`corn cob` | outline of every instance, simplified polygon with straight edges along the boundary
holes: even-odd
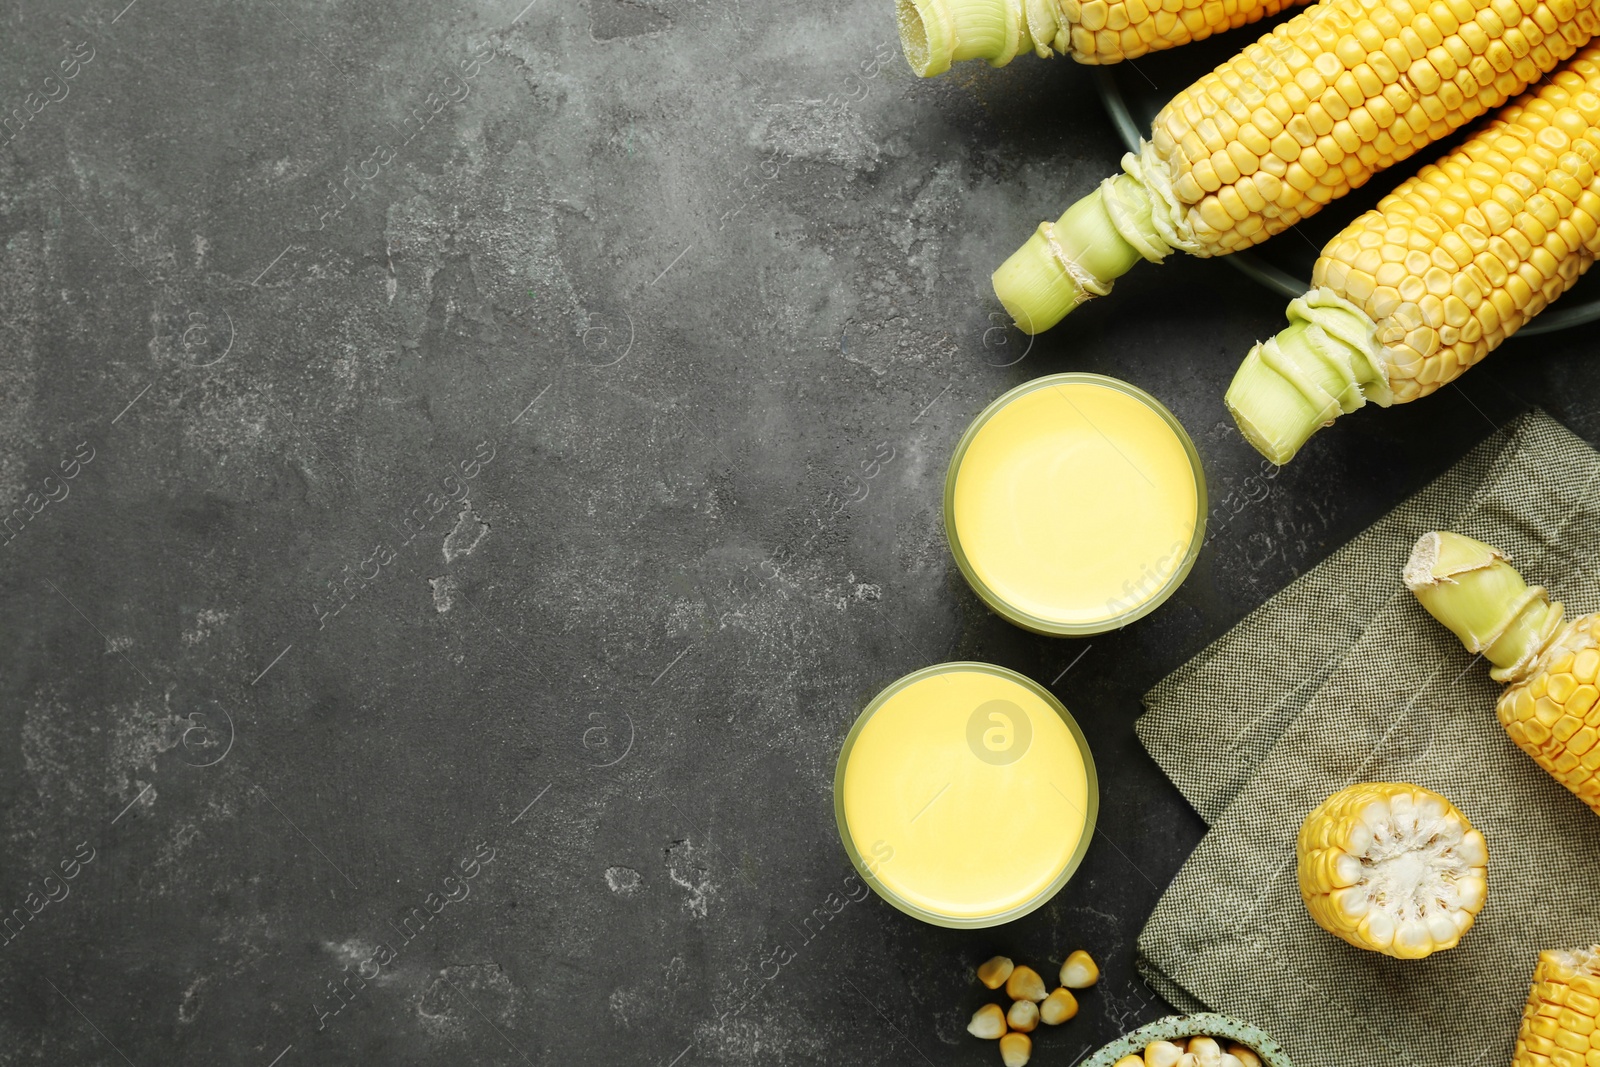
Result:
[[[1324,0],[1274,29],[1175,97],[1155,118],[1150,141],[1123,158],[1124,173],[1108,179],[1053,223],[1047,222],[993,274],[995,292],[1022,330],[1031,334],[1047,329],[1085,300],[1109,292],[1113,281],[1141,259],[1160,262],[1175,249],[1211,257],[1251,246],[1295,224],[1393,164],[1514,96],[1577,51],[1600,24],[1590,0]]]
[[[1249,352],[1225,398],[1245,436],[1273,462],[1283,465],[1318,428],[1370,401],[1386,407],[1428,395],[1465,372],[1567,289],[1591,266],[1600,240],[1600,46],[1586,47],[1545,85],[1517,100],[1461,147],[1401,185],[1327,244],[1314,266],[1312,291],[1289,305],[1290,327]]]
[[[1404,570],[1404,580],[1425,609],[1460,638],[1469,651],[1483,654],[1494,666],[1489,677],[1507,684],[1497,703],[1497,715],[1514,743],[1600,815],[1600,614],[1586,615],[1563,625],[1563,605],[1550,602],[1544,587],[1528,585],[1500,551],[1486,544],[1454,533],[1429,532],[1418,541]]]
[[[947,71],[954,60],[983,59],[999,68],[1019,54],[1030,51],[1045,59],[1059,52],[1085,64],[1110,64],[1206,38],[1215,33],[1241,27],[1307,0],[897,0],[897,14],[903,53],[915,74],[927,78]]]
[[[1308,815],[1298,835],[1298,881],[1304,902],[1317,925],[1354,946],[1403,959],[1418,959],[1455,946],[1471,925],[1487,899],[1487,848],[1483,837],[1445,797],[1417,786],[1400,783],[1367,783],[1350,786],[1328,798]]]
[[[1512,1067],[1587,1067],[1600,1062],[1600,944],[1585,951],[1543,951],[1536,965],[1515,1048]]]

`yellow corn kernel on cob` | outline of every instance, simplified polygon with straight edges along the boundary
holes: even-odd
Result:
[[[1023,331],[1035,333],[1052,326],[1084,300],[1110,291],[1111,283],[1142,258],[1158,262],[1175,249],[1210,257],[1249,247],[1289,227],[1393,164],[1521,92],[1582,47],[1600,24],[1592,0],[1323,0],[1275,28],[1175,97],[1155,118],[1151,140],[1123,159],[1124,173],[1107,180],[1054,223],[1047,222],[993,274],[994,290]]]
[[[1225,398],[1244,435],[1274,463],[1285,464],[1317,429],[1370,400],[1384,407],[1427,396],[1465,372],[1567,289],[1592,265],[1600,243],[1600,46],[1587,46],[1540,88],[1517,99],[1459,148],[1406,181],[1327,244],[1315,265],[1312,290],[1289,306],[1290,327],[1251,349]]]
[[[1206,38],[1215,33],[1244,26],[1307,0],[897,0],[897,14],[903,53],[915,74],[927,78],[947,71],[954,60],[983,59],[996,67],[1004,66],[1018,54],[1031,51],[1044,58],[1061,52],[1084,64],[1109,64]]]
[[[1536,965],[1515,1048],[1512,1067],[1587,1067],[1600,1062],[1600,944],[1585,951],[1543,951]]]
[[[1421,787],[1402,783],[1362,783],[1336,792],[1308,815],[1299,833],[1297,846],[1299,887],[1312,918],[1320,927],[1352,945],[1402,959],[1417,959],[1455,946],[1485,904],[1487,888],[1487,851],[1485,839],[1445,797]]]
[[[1469,651],[1483,654],[1494,667],[1490,678],[1507,683],[1497,703],[1497,715],[1514,743],[1600,815],[1600,614],[1586,615],[1563,625],[1563,605],[1551,602],[1543,586],[1530,587],[1500,551],[1480,541],[1449,532],[1429,532],[1418,541],[1404,570],[1404,580],[1424,608],[1460,638]]]

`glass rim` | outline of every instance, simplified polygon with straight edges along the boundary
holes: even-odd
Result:
[[[834,808],[838,834],[855,871],[879,897],[903,913],[931,924],[951,929],[974,929],[994,927],[1028,915],[1052,899],[1078,871],[1096,831],[1099,805],[1099,784],[1094,758],[1086,737],[1073,715],[1058,698],[1032,679],[1008,668],[977,661],[951,661],[924,667],[898,678],[878,693],[859,714],[844,741],[836,764],[834,783]],[[846,766],[861,731],[886,701],[907,687],[929,677],[967,671],[983,673],[1019,684],[1041,699],[1060,719],[1072,735],[1083,763],[1086,781],[1085,822],[1078,843],[1062,870],[1035,896],[1002,912],[981,916],[951,916],[926,909],[896,894],[869,870],[851,834],[844,807],[844,782]]]
[[[1047,636],[1087,636],[1121,628],[1147,615],[1166,601],[1188,577],[1204,543],[1208,500],[1204,468],[1192,438],[1168,408],[1148,392],[1121,379],[1090,372],[1064,372],[1032,379],[1008,390],[985,407],[969,425],[956,445],[947,469],[943,498],[943,514],[947,543],[967,583],[992,611],[1019,627]],[[1115,390],[1145,405],[1173,431],[1187,456],[1195,478],[1196,496],[1195,525],[1184,555],[1170,577],[1150,598],[1125,611],[1090,623],[1074,623],[1040,617],[1009,602],[980,578],[961,545],[955,522],[955,489],[960,466],[977,435],[1000,410],[1024,394],[1065,384],[1091,384]]]

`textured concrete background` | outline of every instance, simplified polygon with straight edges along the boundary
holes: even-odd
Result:
[[[8,0],[0,5],[0,109],[14,116],[0,160],[0,499],[13,516],[0,559],[0,905],[34,914],[0,945],[0,1064],[994,1064],[996,1052],[962,1033],[977,998],[969,968],[996,950],[1047,967],[1081,945],[1106,967],[1078,1020],[1038,1041],[1037,1062],[1061,1063],[1162,1011],[1132,974],[1133,938],[1201,827],[1133,739],[1139,693],[1531,401],[1594,440],[1600,428],[1584,331],[1510,346],[1457,387],[1407,410],[1358,412],[1267,484],[1219,402],[1239,356],[1280,322],[1282,302],[1217,262],[1145,268],[1031,348],[995,314],[987,274],[1035,225],[1111,171],[1120,151],[1085,70],[1028,59],[918,84],[899,60],[889,0],[758,4],[737,0],[497,0],[468,6],[429,0]],[[986,933],[931,929],[872,899],[853,901],[830,804],[837,747],[866,699],[903,672],[957,657],[994,660],[1052,685],[1090,734],[1103,781],[1102,832],[1069,888],[1029,919]],[[969,418],[1011,384],[1066,368],[1110,372],[1154,391],[1194,434],[1225,524],[1173,601],[1129,630],[1080,642],[1038,639],[996,620],[964,586],[945,549],[938,503],[947,454]],[[386,944],[378,977],[333,995]]]

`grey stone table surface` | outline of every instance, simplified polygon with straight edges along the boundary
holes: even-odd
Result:
[[[1135,742],[1141,691],[1530,403],[1600,440],[1587,330],[1512,343],[1455,387],[1408,409],[1351,415],[1257,493],[1259,460],[1236,434],[1219,400],[1240,355],[1281,322],[1282,301],[1221,264],[1188,260],[1138,271],[1031,348],[996,315],[987,274],[1034,226],[1110,172],[1121,152],[1086,69],[1028,58],[918,83],[899,58],[889,0],[754,5],[746,0],[263,0],[1,2],[0,500],[8,516],[0,562],[0,907],[14,918],[0,945],[0,1064],[991,1064],[996,1050],[965,1036],[976,962],[999,950],[1042,965],[1081,945],[1106,969],[1077,1020],[1037,1041],[1036,1063],[1063,1063],[1163,1011],[1132,973],[1133,937],[1203,828]],[[1215,501],[1253,499],[1212,538],[1183,590],[1145,622],[1085,642],[1039,639],[1001,622],[964,586],[944,544],[939,500],[948,452],[971,416],[1012,384],[1069,368],[1112,373],[1155,392],[1195,436]],[[1032,917],[989,932],[936,930],[857,893],[832,820],[831,783],[838,746],[866,699],[900,674],[950,658],[999,662],[1049,684],[1084,724],[1102,774],[1101,832],[1069,887]]]

